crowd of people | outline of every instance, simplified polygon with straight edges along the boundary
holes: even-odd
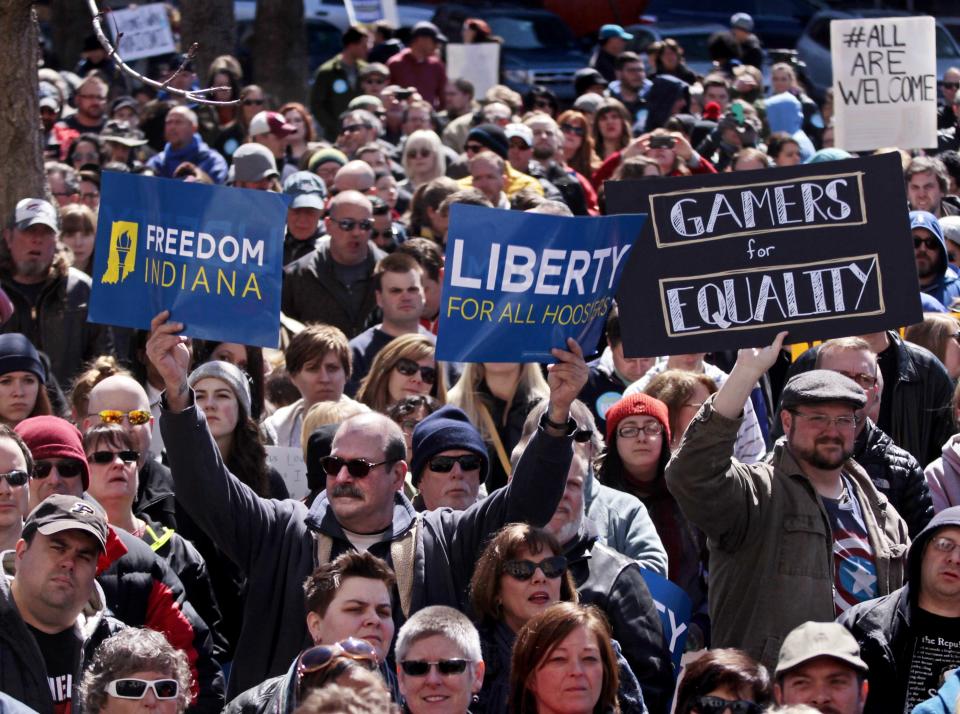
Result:
[[[190,63],[168,58],[149,67],[175,91],[215,87],[216,106],[132,83],[97,42],[87,42],[77,70],[39,69],[40,117],[48,196],[23,196],[4,227],[0,265],[0,712],[78,712],[444,712],[704,714],[956,712],[960,686],[960,323],[950,310],[960,297],[959,68],[942,76],[939,146],[901,155],[924,322],[898,330],[827,340],[793,357],[782,332],[771,345],[731,352],[628,357],[616,305],[594,355],[572,340],[553,349],[553,364],[443,363],[435,355],[450,209],[456,203],[565,216],[604,213],[604,180],[710,174],[852,158],[833,142],[830,95],[816,104],[789,62],[774,64],[764,87],[763,53],[750,16],[740,12],[709,42],[714,68],[702,77],[685,65],[683,47],[672,38],[628,52],[629,32],[604,25],[590,66],[578,72],[570,106],[541,86],[522,96],[501,84],[476,97],[471,82],[445,73],[442,32],[429,22],[414,26],[405,47],[386,23],[348,28],[341,53],[319,67],[304,101],[275,105],[267,87],[248,84],[238,59],[222,55],[200,79]],[[88,322],[101,175],[107,170],[287,194],[280,349],[186,338],[176,314],[160,313],[147,332]],[[646,577],[665,577],[690,601],[692,616],[682,624],[688,661],[677,684],[675,633],[664,627]],[[267,459],[270,446],[301,451],[309,492],[298,498]],[[498,42],[484,20],[470,17],[461,29],[464,42]]]

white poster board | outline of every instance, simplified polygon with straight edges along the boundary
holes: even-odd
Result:
[[[292,499],[300,500],[308,494],[307,475],[307,468],[303,458],[302,449],[298,447],[276,446],[266,446],[267,465],[277,470],[283,479]]]
[[[152,3],[132,8],[113,11],[108,14],[104,25],[110,29],[116,40],[116,33],[122,34],[117,51],[126,62],[133,60],[176,52],[177,48],[172,33],[166,9],[163,3]]]
[[[446,49],[446,65],[447,75],[450,80],[461,78],[470,81],[474,86],[476,97],[482,97],[489,88],[499,83],[500,44],[493,42],[487,43],[461,44],[447,44]]]
[[[928,16],[922,17],[844,19],[831,21],[831,42],[835,121],[835,146],[850,151],[866,151],[892,146],[909,149],[937,147],[936,126],[937,87],[936,74],[935,19]]]
[[[368,24],[384,19],[395,27],[399,27],[399,18],[396,0],[343,0],[351,24],[364,23]]]

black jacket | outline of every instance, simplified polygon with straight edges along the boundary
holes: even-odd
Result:
[[[934,513],[930,492],[921,466],[911,454],[894,444],[892,439],[868,418],[866,426],[854,443],[853,459],[864,468],[879,491],[885,495],[907,524],[911,538],[916,537],[927,525]]]
[[[581,603],[595,605],[605,613],[611,625],[613,638],[621,643],[623,655],[639,682],[644,700],[651,714],[667,714],[674,689],[672,661],[663,633],[656,605],[646,585],[637,563],[600,542],[595,523],[585,518],[578,537],[566,546],[565,551],[569,569],[576,583]]]
[[[304,647],[310,644],[305,618],[302,583],[316,566],[317,540],[321,534],[332,539],[331,559],[352,548],[323,493],[308,510],[300,501],[263,499],[229,473],[208,430],[203,413],[194,404],[177,414],[167,411],[162,399],[161,427],[180,503],[223,552],[248,575],[248,592],[241,633],[231,672],[229,691],[231,697],[285,670]],[[572,454],[572,437],[553,437],[541,429],[534,435],[523,454],[510,484],[463,512],[441,509],[421,515],[415,544],[410,607],[411,613],[429,605],[442,604],[465,609],[467,585],[486,539],[508,522],[527,522],[540,528],[551,519],[562,496]],[[370,552],[392,563],[390,543],[403,538],[414,525],[417,515],[406,496],[395,494],[393,524],[383,540],[370,547]],[[393,592],[395,624],[399,630],[405,618],[396,586]]]
[[[172,477],[168,467],[155,459],[149,457],[138,473],[138,488],[137,497],[133,507],[135,515],[175,530],[177,529],[176,514],[176,504]]]

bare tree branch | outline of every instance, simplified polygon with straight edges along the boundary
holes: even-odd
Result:
[[[124,62],[117,49],[111,43],[102,28],[102,20],[105,14],[98,9],[95,0],[87,0],[88,9],[91,13],[94,32],[98,40],[107,52],[109,57],[113,58],[121,71],[126,75],[156,89],[172,95],[181,97],[196,103],[217,106],[231,106],[239,104],[239,98],[229,101],[219,101],[208,99],[202,95],[221,89],[229,89],[229,87],[213,87],[201,90],[187,91],[168,86],[169,82],[181,72],[189,61],[195,57],[198,45],[194,43],[186,54],[180,66],[165,82],[161,83],[142,75]],[[117,44],[119,43],[119,34]]]

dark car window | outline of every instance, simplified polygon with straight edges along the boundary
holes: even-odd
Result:
[[[952,59],[960,57],[955,43],[948,32],[942,26],[936,26],[936,55],[938,59]]]
[[[573,36],[568,27],[559,19],[551,16],[521,17],[494,16],[486,18],[494,35],[501,37],[505,48],[525,50],[566,47],[572,44]]]

